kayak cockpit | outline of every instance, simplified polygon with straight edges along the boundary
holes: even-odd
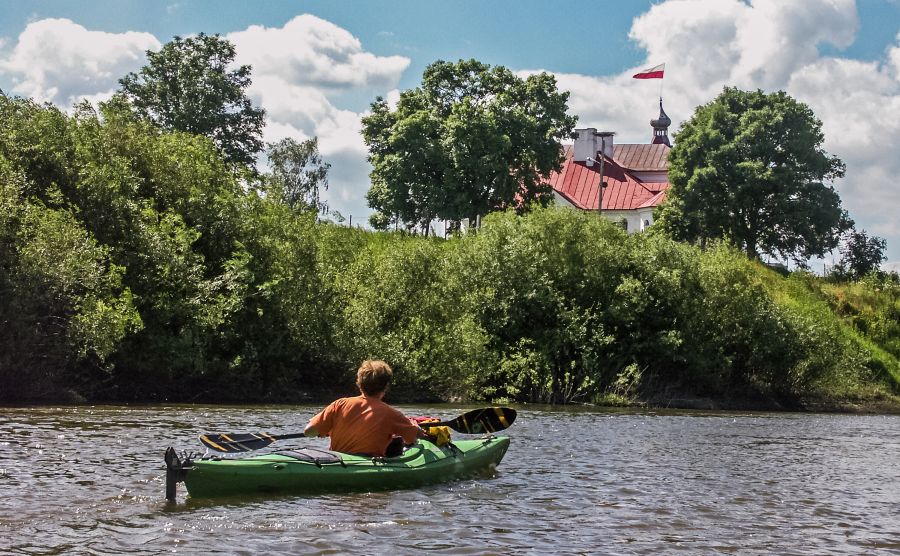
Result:
[[[312,463],[319,467],[323,465],[338,464],[346,466],[341,453],[333,451],[314,448],[301,448],[303,449],[285,450],[276,451],[275,454],[288,457],[300,461]]]

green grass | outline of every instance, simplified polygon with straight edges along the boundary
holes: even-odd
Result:
[[[900,393],[900,325],[894,315],[900,314],[900,303],[896,286],[888,287],[863,280],[850,283],[833,283],[810,274],[795,272],[786,278],[760,265],[759,277],[776,303],[818,327],[831,331],[837,341],[845,345],[845,349],[857,351],[862,359],[863,369],[848,369],[842,374],[832,373],[822,377],[813,384],[810,394],[835,399],[862,400],[892,397]]]

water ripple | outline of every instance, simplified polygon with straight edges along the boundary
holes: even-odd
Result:
[[[209,431],[292,431],[301,429],[317,407],[230,407],[140,406],[134,407],[5,408],[0,419],[0,527],[1,551],[16,554],[157,554],[161,552],[331,554],[355,553],[402,554],[424,551],[436,554],[642,554],[679,553],[768,554],[851,554],[900,551],[900,417],[781,414],[594,411],[569,408],[524,408],[508,434],[514,438],[507,456],[493,476],[405,491],[286,497],[238,497],[215,501],[183,500],[173,507],[163,500],[164,483],[161,453],[166,446],[197,451],[196,434]],[[409,413],[453,416],[465,407],[404,408]]]

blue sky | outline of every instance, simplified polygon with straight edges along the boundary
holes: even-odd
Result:
[[[68,106],[80,97],[101,101],[115,89],[117,78],[142,66],[144,53],[180,34],[221,33],[237,44],[240,61],[254,65],[253,99],[268,110],[267,139],[319,136],[322,152],[333,164],[328,200],[333,207],[358,221],[368,213],[363,197],[368,186],[365,150],[360,138],[358,120],[376,94],[395,99],[398,91],[418,85],[423,69],[436,59],[474,58],[520,72],[549,71],[556,75],[561,88],[571,91],[570,112],[579,117],[579,125],[615,130],[621,142],[647,142],[659,91],[658,83],[629,79],[636,69],[667,63],[662,92],[674,129],[700,104],[713,99],[725,85],[772,90],[783,89],[811,106],[823,123],[827,150],[848,163],[847,177],[834,183],[858,227],[887,239],[889,262],[900,262],[900,162],[895,155],[900,133],[900,85],[900,0],[764,0],[568,1],[390,2],[335,1],[299,2],[147,1],[93,2],[0,0],[0,90]]]

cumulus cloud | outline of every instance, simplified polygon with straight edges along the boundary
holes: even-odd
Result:
[[[364,50],[360,41],[349,32],[323,19],[305,14],[293,18],[282,27],[251,26],[226,37],[236,45],[236,62],[253,66],[253,82],[247,93],[267,111],[266,143],[288,137],[301,140],[316,136],[319,140],[320,151],[332,167],[329,176],[330,187],[324,198],[334,208],[346,215],[368,215],[364,197],[369,185],[365,146],[361,134],[361,113],[338,106],[335,99],[348,92],[358,93],[368,99],[394,90],[403,72],[410,64],[409,58],[398,56],[377,56]]]
[[[311,15],[305,14],[293,18],[280,28],[270,28],[254,25],[242,31],[229,34],[228,38],[236,45],[238,53],[236,62],[252,64],[256,75],[279,76],[287,82],[297,85],[305,85],[323,88],[339,88],[381,86],[387,88],[395,86],[402,72],[408,67],[410,59],[400,56],[380,57],[363,50],[360,41],[349,32],[327,21]]]
[[[741,87],[782,88],[794,72],[819,58],[818,45],[829,44],[842,49],[852,43],[859,24],[854,0],[754,0],[748,4],[737,0],[672,0],[654,6],[634,21],[629,37],[646,50],[649,60],[661,60],[667,62],[668,81],[705,94],[716,94],[723,81]]]
[[[6,56],[0,57],[0,73],[11,79],[12,93],[42,101],[48,101],[68,108],[81,98],[107,99],[117,87],[119,78],[143,66],[146,50],[157,50],[161,45],[152,34],[139,32],[111,33],[90,30],[67,19],[43,19],[28,24]]]
[[[391,110],[396,110],[399,103],[401,93],[399,89],[392,89],[383,97],[387,102],[388,105]]]
[[[895,253],[900,253],[900,221],[896,214],[900,201],[900,188],[895,179],[900,173],[900,159],[893,155],[894,147],[900,143],[900,121],[892,115],[900,113],[900,81],[889,64],[837,59],[822,59],[796,72],[787,85],[788,92],[807,103],[822,120],[826,141],[826,149],[847,163],[847,177],[837,183],[844,205],[858,222],[858,226],[883,237],[890,236],[889,243]]]
[[[629,37],[646,52],[646,61],[618,75],[600,77],[568,74],[556,74],[560,87],[571,91],[570,112],[579,116],[580,123],[613,128],[628,134],[639,128],[641,133],[650,134],[649,120],[656,115],[656,96],[662,91],[667,112],[676,125],[689,116],[696,106],[711,101],[725,85],[772,90],[785,88],[794,74],[820,59],[817,46],[825,43],[844,48],[852,42],[858,23],[854,2],[850,0],[757,0],[749,4],[738,0],[671,0],[655,5],[634,20]],[[666,63],[666,80],[635,80],[630,77],[637,71],[660,63]]]
[[[890,66],[890,70],[895,80],[900,80],[900,46],[894,46],[888,49],[888,58]],[[896,41],[897,45],[900,45],[900,33],[897,34]]]

